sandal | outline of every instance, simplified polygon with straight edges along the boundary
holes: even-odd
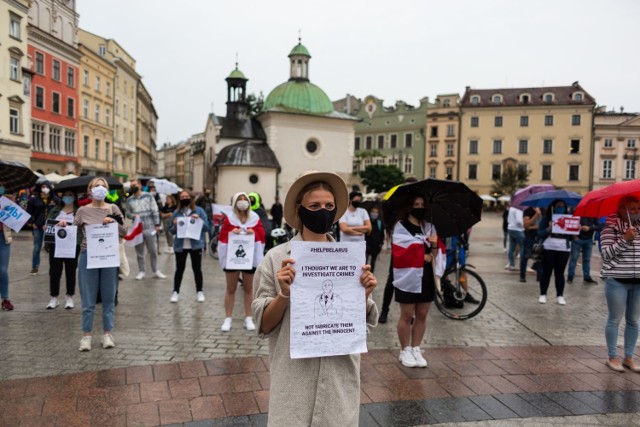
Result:
[[[624,368],[622,365],[618,364],[614,364],[609,360],[607,360],[605,364],[608,367],[612,370],[618,372],[624,372]]]
[[[640,366],[636,365],[633,361],[631,364],[623,362],[622,361],[622,366],[636,373],[640,373]]]

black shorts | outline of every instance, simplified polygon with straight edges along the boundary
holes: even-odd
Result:
[[[250,270],[243,270],[227,269],[223,269],[224,272],[230,272],[228,273],[239,272],[249,274],[253,274],[255,273],[257,268],[255,267]]]
[[[412,304],[433,302],[435,298],[435,285],[432,266],[432,263],[427,263],[423,269],[422,288],[421,293],[414,293],[403,291],[395,287],[395,301],[401,304]]]

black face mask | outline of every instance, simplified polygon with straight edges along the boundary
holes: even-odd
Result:
[[[324,209],[320,209],[316,211],[309,210],[302,206],[298,207],[298,214],[304,227],[305,227],[314,233],[319,234],[327,233],[333,225],[336,213],[336,209],[331,210]]]
[[[139,187],[137,186],[131,186],[130,191],[131,189],[131,193],[137,193],[139,189]]]
[[[361,201],[351,201],[351,203],[354,208],[358,208],[361,204]]]
[[[183,207],[188,207],[190,205],[191,201],[190,199],[180,199],[180,205]]]
[[[425,219],[427,213],[427,209],[425,208],[411,208],[410,213],[413,217],[421,221]]]

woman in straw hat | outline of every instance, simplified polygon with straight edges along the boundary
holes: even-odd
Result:
[[[256,288],[252,309],[259,335],[264,338],[269,337],[270,373],[269,426],[306,426],[357,425],[359,416],[360,384],[360,358],[359,354],[339,356],[296,359],[290,358],[290,320],[289,299],[293,280],[295,276],[295,260],[290,258],[290,242],[273,248],[258,268],[255,277]],[[284,206],[284,216],[287,223],[300,232],[291,241],[305,241],[322,242],[335,241],[327,234],[333,225],[344,213],[348,205],[348,193],[345,182],[336,174],[323,172],[307,172],[296,180],[287,193]],[[365,288],[366,302],[366,318],[368,326],[375,326],[377,322],[377,308],[371,296],[377,282],[368,265],[364,265],[360,281]]]

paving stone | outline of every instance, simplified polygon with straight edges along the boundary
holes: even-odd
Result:
[[[572,415],[572,413],[550,399],[543,393],[525,393],[517,395],[528,402],[542,412],[543,416],[561,416]]]
[[[498,400],[493,396],[473,396],[468,398],[474,403],[482,410],[488,414],[495,419],[515,418],[519,416],[517,414]]]
[[[398,402],[375,403],[364,405],[369,413],[380,426],[396,427],[403,427],[429,423],[430,425],[438,421],[425,410],[423,406],[414,401],[400,401]]]

